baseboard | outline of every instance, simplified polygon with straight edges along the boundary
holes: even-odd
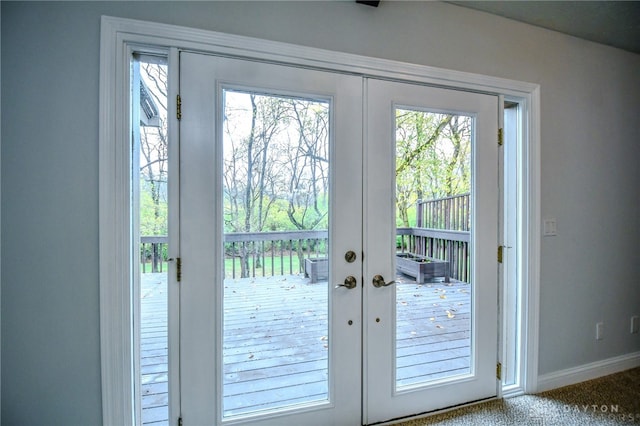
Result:
[[[545,374],[538,377],[537,386],[537,392],[540,392],[574,384],[612,374],[640,366],[640,352],[637,352],[603,360],[568,369]]]

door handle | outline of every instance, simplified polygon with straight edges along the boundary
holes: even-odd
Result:
[[[384,278],[380,275],[375,275],[372,280],[373,286],[377,288],[389,286],[395,283],[395,281],[385,282]]]
[[[344,281],[344,283],[339,284],[335,286],[335,288],[344,287],[348,289],[352,289],[356,287],[357,283],[357,279],[355,277],[351,276],[347,276]]]

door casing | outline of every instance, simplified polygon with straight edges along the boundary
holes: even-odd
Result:
[[[99,172],[100,326],[103,423],[108,424],[135,424],[133,401],[133,342],[131,308],[133,301],[130,273],[132,265],[131,235],[130,128],[129,59],[133,51],[168,55],[169,61],[169,98],[174,99],[178,91],[177,78],[177,59],[179,50],[189,50],[250,58],[358,74],[380,78],[415,82],[502,95],[522,106],[523,136],[518,159],[522,166],[519,171],[519,186],[522,202],[518,212],[522,232],[518,251],[522,268],[518,285],[523,295],[520,332],[522,344],[520,348],[523,376],[520,386],[510,394],[536,392],[538,376],[538,333],[540,254],[540,86],[536,84],[426,66],[373,58],[171,25],[103,16],[101,22],[99,111]],[[174,396],[170,402],[170,423],[177,422],[179,415],[176,409],[178,402]],[[168,123],[170,140],[177,140],[177,118]],[[170,311],[169,331],[176,331],[176,323]],[[171,101],[168,116],[175,117],[176,105]],[[170,348],[170,358],[175,362],[177,348]],[[177,289],[174,281],[169,288],[170,297]],[[169,376],[176,381],[179,373],[175,372]],[[180,250],[175,244],[169,250]],[[177,187],[174,180],[169,189]],[[175,242],[177,237],[170,232]]]

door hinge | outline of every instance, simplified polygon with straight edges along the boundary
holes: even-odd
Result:
[[[504,246],[500,245],[497,250],[497,259],[498,263],[503,263],[503,247]]]
[[[176,276],[177,282],[181,282],[182,268],[182,264],[181,259],[182,258],[178,257],[176,259]]]
[[[183,426],[183,422],[181,417],[179,417],[178,420],[178,426]]]
[[[503,145],[503,128],[499,128],[498,131],[498,145],[501,146]]]
[[[182,115],[181,106],[181,97],[178,93],[176,101],[176,115],[178,120],[181,120]]]
[[[496,365],[496,378],[499,380],[501,380],[502,366],[500,362],[499,361]]]

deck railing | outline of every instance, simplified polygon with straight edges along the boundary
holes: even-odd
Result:
[[[466,231],[431,229],[429,228],[397,228],[397,251],[403,253],[407,252],[450,262],[450,278],[461,281],[468,282],[470,274],[470,253],[469,248],[470,232]]]
[[[416,219],[416,226],[419,228],[425,228],[449,230],[470,231],[470,213],[471,209],[470,202],[470,193],[457,195],[431,200],[418,200],[417,204]]]
[[[254,277],[304,273],[304,258],[326,258],[328,251],[328,237],[327,230],[321,231],[298,231],[243,233],[225,233],[225,278]],[[397,228],[397,251],[411,253],[449,261],[451,278],[462,281],[467,281],[469,276],[469,232],[420,228]],[[166,246],[169,239],[165,236],[141,237],[141,272],[162,272],[163,261],[166,261]]]
[[[146,274],[148,266],[150,268],[150,272],[154,273],[159,272],[163,272],[163,264],[167,258],[166,249],[168,246],[168,236],[140,236],[140,252],[141,272]]]
[[[295,231],[240,233],[225,233],[225,277],[231,278],[242,277],[270,276],[299,273],[304,272],[304,258],[323,258],[328,256],[328,234],[327,230],[317,231],[303,230],[305,231]]]
[[[306,230],[302,231],[236,233],[225,233],[225,277],[230,278],[267,276],[304,273],[304,258],[322,258],[327,257],[328,249],[328,234],[327,230],[317,231]],[[164,263],[167,258],[166,248],[168,243],[168,236],[142,236],[140,241],[141,269],[142,273],[151,272],[162,272]]]

